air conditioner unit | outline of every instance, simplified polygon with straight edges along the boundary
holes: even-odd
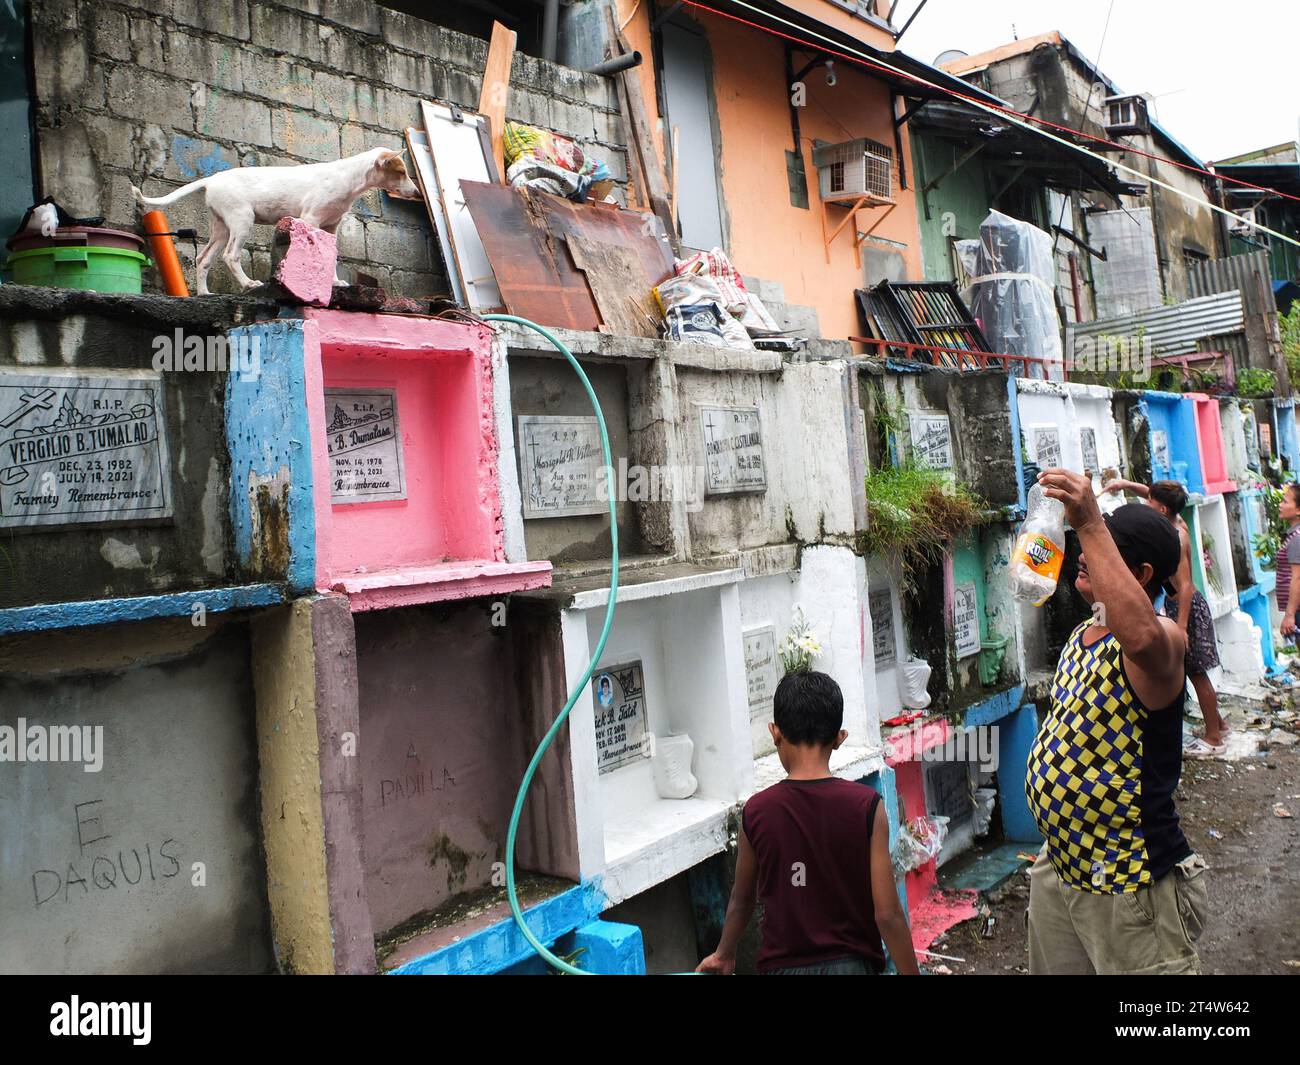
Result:
[[[1105,101],[1105,128],[1109,134],[1137,134],[1149,132],[1150,128],[1146,98],[1140,95],[1108,96]]]
[[[853,202],[865,196],[881,202],[892,202],[892,178],[893,154],[891,149],[872,140],[861,138],[856,140],[816,147],[813,152],[813,161],[819,172],[820,197],[823,202]]]

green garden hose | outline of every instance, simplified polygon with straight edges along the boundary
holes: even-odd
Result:
[[[583,384],[595,413],[599,428],[608,480],[612,568],[607,609],[602,630],[585,671],[575,684],[563,708],[535,751],[519,786],[509,824],[506,845],[506,888],[512,915],[524,938],[547,963],[564,973],[576,975],[593,975],[555,956],[536,936],[527,924],[518,899],[515,877],[515,855],[517,834],[528,789],[543,756],[566,721],[577,700],[585,691],[604,649],[612,627],[618,594],[619,566],[618,532],[613,484],[613,464],[608,434],[602,410],[588,377],[570,350],[545,328],[527,319],[507,314],[487,314],[482,317],[488,321],[509,322],[532,330],[541,335],[565,356]]]

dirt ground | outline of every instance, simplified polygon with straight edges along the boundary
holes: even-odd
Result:
[[[1211,902],[1216,911],[1198,944],[1205,974],[1300,974],[1300,744],[1284,745],[1285,729],[1295,730],[1296,721],[1277,718],[1257,705],[1228,703],[1224,708],[1234,728],[1253,733],[1261,741],[1258,752],[1235,761],[1186,761],[1176,801],[1189,842],[1209,863]],[[985,914],[952,929],[931,947],[931,951],[962,958],[964,962],[932,960],[925,968],[946,967],[953,974],[1024,974],[1028,972],[1024,917],[1028,902],[1028,877],[1023,870],[1000,887],[984,894]],[[1279,817],[1273,810],[1277,803],[1293,817]]]

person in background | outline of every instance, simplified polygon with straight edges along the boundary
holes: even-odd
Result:
[[[764,908],[758,972],[769,975],[864,975],[881,972],[885,965],[882,936],[899,974],[916,975],[919,970],[908,926],[895,886],[885,808],[878,793],[869,786],[831,775],[829,758],[848,736],[842,729],[843,697],[837,682],[823,672],[808,671],[786,674],[774,694],[774,721],[768,726],[787,777],[748,799],[742,811],[735,879],[718,948],[698,964],[697,973],[734,975],[738,944],[760,897]]]
[[[1294,641],[1297,631],[1296,618],[1300,595],[1293,597],[1290,591],[1300,583],[1300,483],[1292,481],[1283,487],[1278,515],[1289,525],[1289,532],[1283,540],[1276,559],[1276,590],[1278,606],[1282,613],[1281,630],[1283,636]]]
[[[1178,571],[1181,552],[1178,532],[1158,508],[1128,503],[1103,518],[1091,480],[1066,469],[1049,469],[1039,476],[1045,495],[1061,501],[1081,546],[1075,587],[1086,602],[1099,608],[1071,634],[1057,662],[1047,714],[1032,745],[1027,766],[1026,793],[1034,819],[1046,842],[1031,870],[1028,920],[1030,974],[1197,974],[1201,966],[1195,947],[1209,913],[1204,860],[1193,851],[1181,829],[1174,797],[1181,771],[1182,714],[1186,696],[1185,637],[1174,619],[1156,613],[1154,601]]]
[[[1143,498],[1172,522],[1179,534],[1181,555],[1178,571],[1173,581],[1174,592],[1165,598],[1164,613],[1176,620],[1187,642],[1185,669],[1204,719],[1204,733],[1184,749],[1184,757],[1201,758],[1221,756],[1228,750],[1223,738],[1230,729],[1218,709],[1217,693],[1207,673],[1220,664],[1212,614],[1205,596],[1195,587],[1192,577],[1190,530],[1180,515],[1189,498],[1186,489],[1176,481],[1158,481],[1149,486],[1116,478],[1108,482],[1102,490],[1109,492],[1128,490]]]

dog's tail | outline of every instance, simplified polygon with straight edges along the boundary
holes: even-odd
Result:
[[[168,205],[188,196],[206,186],[214,175],[210,175],[187,184],[166,195],[159,197],[146,197],[137,186],[132,185],[131,189],[139,204],[149,207],[159,207]]]

